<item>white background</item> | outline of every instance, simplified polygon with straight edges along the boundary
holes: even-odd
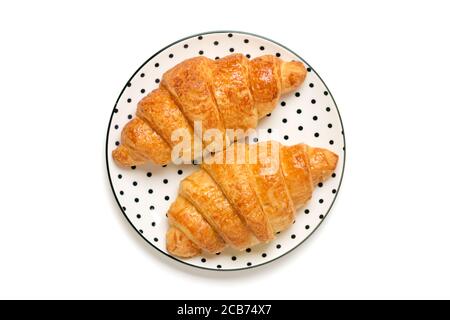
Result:
[[[172,1],[74,1],[70,4],[59,1],[17,1],[0,3],[0,132],[1,136],[0,179],[0,298],[216,298],[450,298],[449,126],[450,22],[446,1],[375,1],[371,4],[360,1]],[[104,151],[107,126],[112,108],[121,89],[133,72],[153,53],[170,43],[191,34],[218,29],[231,29],[252,32],[274,39],[300,54],[318,71],[334,95],[342,115],[347,138],[347,162],[341,191],[331,213],[319,229],[306,243],[289,255],[265,266],[246,271],[222,273],[197,270],[177,263],[161,255],[143,241],[126,222],[113,198],[107,177]]]

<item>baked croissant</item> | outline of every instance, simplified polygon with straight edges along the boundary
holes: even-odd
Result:
[[[234,160],[239,146],[245,148],[245,162],[231,164],[223,163],[202,164],[201,169],[181,181],[178,196],[168,211],[169,229],[166,235],[166,246],[169,253],[179,257],[191,257],[199,254],[203,251],[210,253],[220,252],[227,246],[242,250],[261,242],[267,242],[273,239],[276,233],[285,229],[293,223],[296,209],[302,206],[311,198],[314,186],[328,178],[336,167],[338,156],[327,149],[310,147],[304,143],[291,146],[285,146],[273,141],[251,145],[236,143],[234,150],[219,153],[215,156],[222,160],[226,152],[234,152]],[[264,146],[268,150],[278,150],[278,152],[271,151],[264,154],[258,153],[257,161],[250,162],[249,153]],[[272,169],[264,173],[264,169]]]
[[[241,54],[234,54],[214,61],[202,56],[188,59],[177,65],[164,74],[159,88],[152,91],[138,103],[136,117],[123,128],[120,146],[115,149],[112,154],[117,164],[127,166],[142,164],[149,161],[158,164],[167,164],[171,159],[171,150],[177,142],[173,142],[171,138],[172,132],[177,129],[187,129],[193,138],[193,122],[201,120],[202,131],[212,128],[219,129],[222,133],[227,129],[247,129],[256,127],[258,120],[273,110],[281,95],[293,91],[305,80],[306,70],[303,64],[297,61],[286,62],[272,55],[266,55],[250,60]]]

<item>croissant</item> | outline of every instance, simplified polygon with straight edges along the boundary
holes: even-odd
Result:
[[[245,161],[230,163],[203,163],[200,169],[180,182],[179,194],[168,210],[169,229],[166,235],[166,246],[169,253],[179,257],[193,257],[204,251],[210,253],[220,252],[228,245],[241,251],[258,243],[264,243],[274,239],[276,233],[285,229],[293,223],[296,209],[302,206],[311,198],[314,186],[328,178],[337,166],[338,156],[327,149],[316,148],[303,144],[285,146],[273,141],[250,145],[239,143],[234,144],[235,148],[216,154],[217,159],[223,160],[227,153],[234,152],[234,160],[240,146],[245,150]],[[249,155],[257,149],[264,147],[272,152],[258,153],[256,161],[251,162]],[[272,169],[264,173],[264,169]]]
[[[282,95],[292,91],[305,80],[306,70],[303,64],[297,61],[286,62],[272,55],[266,55],[250,60],[241,54],[233,54],[217,60],[212,60],[202,56],[187,59],[165,73],[159,87],[151,92],[138,103],[136,117],[127,123],[121,133],[121,144],[113,151],[112,155],[117,164],[124,166],[143,164],[149,161],[158,164],[167,164],[171,159],[171,151],[175,144],[170,137],[175,129],[186,129],[193,138],[193,121],[201,121],[202,132],[213,127],[223,132],[227,129],[241,129],[245,131],[250,128],[255,128],[259,119],[272,111]]]

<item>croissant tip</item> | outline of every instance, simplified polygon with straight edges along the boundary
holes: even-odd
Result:
[[[283,62],[281,70],[282,86],[282,94],[288,93],[294,90],[303,83],[306,77],[307,72],[304,64],[298,61],[292,61],[288,62]]]

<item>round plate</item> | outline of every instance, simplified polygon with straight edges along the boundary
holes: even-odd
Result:
[[[139,234],[150,244],[161,252],[183,263],[197,267],[216,270],[236,270],[258,266],[274,260],[289,252],[298,246],[314,232],[328,213],[337,195],[342,177],[345,159],[345,141],[342,123],[337,107],[328,88],[313,68],[298,55],[280,44],[260,36],[242,32],[228,31],[219,31],[200,34],[181,39],[158,52],[145,62],[133,75],[121,92],[112,113],[107,131],[106,158],[109,177],[114,195],[124,215]],[[242,252],[228,249],[218,255],[203,255],[188,259],[179,259],[168,254],[166,250],[165,235],[168,228],[166,213],[170,205],[177,195],[179,182],[197,169],[194,165],[177,166],[172,164],[163,167],[150,164],[136,167],[126,168],[118,167],[112,159],[111,152],[119,144],[121,131],[125,124],[134,117],[137,102],[152,90],[156,88],[164,72],[187,58],[203,55],[213,59],[231,54],[232,52],[244,54],[251,58],[266,54],[276,55],[285,60],[301,60],[308,69],[306,80],[298,90],[287,96],[283,96],[272,114],[262,119],[257,127],[259,141],[273,139],[289,145],[302,142],[318,147],[328,148],[339,155],[339,161],[335,172],[332,177],[316,188],[310,201],[302,208],[298,210],[296,220],[291,227],[277,235],[276,239],[268,244],[262,244]]]

